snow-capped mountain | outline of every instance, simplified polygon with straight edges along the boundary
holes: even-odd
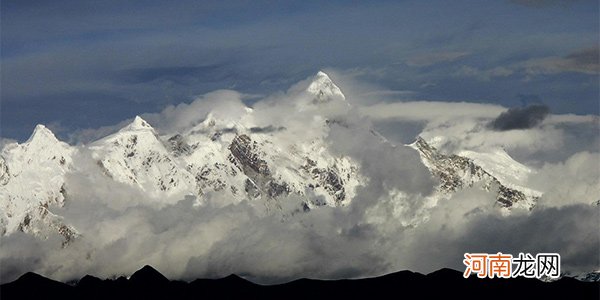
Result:
[[[334,84],[326,73],[319,71],[316,75],[314,79],[307,88],[307,92],[315,96],[312,100],[313,103],[322,103],[330,101],[341,100],[345,100],[345,96],[339,88],[339,87]]]
[[[532,171],[525,166],[515,161],[503,151],[499,150],[493,153],[478,153],[471,151],[463,151],[458,154],[445,155],[441,153],[419,136],[416,141],[409,146],[419,151],[422,161],[432,174],[441,180],[437,191],[443,194],[448,194],[467,187],[471,187],[476,183],[482,183],[485,190],[495,193],[497,201],[504,208],[515,207],[525,208],[530,210],[535,206],[537,199],[541,196],[540,192],[519,186],[516,182],[523,182]]]
[[[29,139],[22,144],[9,144],[3,149],[0,158],[0,209],[0,231],[3,235],[17,230],[37,235],[46,236],[51,232],[57,232],[64,236],[66,243],[77,235],[77,230],[63,223],[62,218],[49,211],[49,206],[54,205],[63,206],[65,199],[65,174],[73,169],[72,156],[76,149],[57,139],[51,131],[42,125],[38,125]]]
[[[138,189],[150,198],[179,200],[188,195],[195,196],[201,205],[207,193],[220,193],[235,202],[251,199],[263,204],[267,210],[280,208],[280,198],[293,194],[307,198],[299,205],[298,210],[308,210],[322,205],[343,206],[350,202],[362,180],[356,162],[346,156],[333,155],[327,148],[323,136],[308,143],[280,142],[288,139],[283,129],[255,127],[252,121],[252,108],[245,108],[246,116],[235,120],[220,118],[218,113],[208,113],[203,122],[182,133],[161,136],[144,120],[138,116],[128,125],[117,132],[88,145],[74,146],[58,141],[50,130],[41,125],[37,127],[29,140],[21,144],[11,144],[4,148],[0,160],[1,227],[2,234],[9,234],[18,230],[45,237],[52,231],[61,233],[67,241],[77,234],[75,229],[61,223],[61,218],[51,213],[49,207],[64,204],[68,188],[65,184],[65,174],[79,170],[72,162],[73,153],[83,150],[89,151],[99,171],[112,180]],[[324,102],[345,100],[340,89],[321,71],[303,94],[315,98],[311,105],[318,105]],[[324,118],[315,118],[314,122],[326,132],[327,122]]]
[[[44,238],[53,232],[63,235],[66,243],[78,235],[76,229],[64,223],[62,218],[51,212],[52,206],[62,206],[69,198],[69,186],[65,176],[77,172],[85,172],[72,159],[77,152],[89,152],[97,171],[108,179],[134,188],[149,198],[170,203],[191,195],[199,206],[216,194],[230,203],[248,201],[264,209],[265,213],[280,210],[285,201],[298,198],[294,212],[308,211],[323,206],[339,207],[347,205],[356,197],[358,187],[368,185],[369,179],[361,171],[360,163],[351,157],[333,151],[326,140],[331,126],[341,122],[320,113],[326,106],[350,107],[343,93],[327,74],[319,72],[312,80],[290,95],[292,114],[302,114],[302,131],[297,132],[280,125],[259,123],[255,109],[244,106],[231,115],[215,109],[201,117],[202,121],[176,133],[160,133],[139,116],[117,132],[87,145],[72,146],[57,140],[50,130],[41,125],[36,128],[30,139],[21,144],[10,144],[3,149],[0,158],[0,232],[4,235],[21,230]],[[456,155],[443,155],[421,138],[409,147],[419,150],[423,162],[440,182],[439,193],[444,195],[483,181],[486,190],[497,194],[497,201],[504,207],[533,207],[539,193],[517,185],[530,171],[503,153],[487,154],[466,152]],[[310,138],[297,138],[309,134]]]
[[[134,185],[152,197],[176,195],[182,197],[189,193],[193,192],[194,182],[192,175],[179,165],[151,126],[140,117],[136,117],[133,122],[115,133],[91,144],[88,148],[93,152],[92,156],[105,175],[119,182]]]

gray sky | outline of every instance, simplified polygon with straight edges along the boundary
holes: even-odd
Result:
[[[29,136],[36,123],[45,123],[64,139],[76,130],[111,125],[140,113],[158,112],[168,105],[191,101],[198,95],[217,89],[233,89],[244,93],[265,95],[281,90],[321,69],[328,68],[370,83],[391,95],[389,101],[416,100],[460,101],[496,103],[508,107],[544,104],[554,113],[599,114],[598,47],[599,10],[597,1],[515,0],[509,1],[432,1],[371,1],[367,3],[347,1],[288,1],[284,3],[268,1],[158,1],[131,2],[113,1],[3,1],[1,8],[1,76],[0,137],[24,140]]]

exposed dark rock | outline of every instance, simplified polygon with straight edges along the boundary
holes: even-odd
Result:
[[[250,130],[251,133],[263,133],[263,134],[281,131],[285,130],[285,127],[280,126],[278,127],[274,127],[276,126],[268,125],[270,126],[262,127],[251,127]]]
[[[289,186],[284,182],[280,183],[273,177],[266,161],[260,158],[260,152],[256,142],[251,140],[249,136],[245,135],[237,135],[229,146],[231,154],[230,160],[249,178],[245,183],[245,192],[252,198],[256,198],[262,194],[266,195],[271,198],[289,194],[290,190]]]
[[[259,189],[250,179],[246,179],[244,188],[247,195],[253,199],[255,199],[259,197],[260,195],[261,194]]]
[[[527,200],[527,196],[522,192],[512,188],[505,186],[495,177],[476,164],[472,159],[456,155],[446,155],[438,152],[436,148],[430,145],[422,138],[418,137],[415,143],[417,149],[420,153],[422,158],[429,163],[428,167],[433,175],[440,179],[440,190],[447,192],[452,192],[472,186],[474,182],[479,181],[483,182],[485,189],[497,188],[497,200],[498,204],[504,207],[511,207],[517,202]],[[471,181],[465,181],[464,177],[474,179]]]
[[[0,186],[7,185],[10,179],[10,174],[8,166],[6,163],[5,159],[1,156],[0,157]]]
[[[314,184],[310,183],[308,187],[312,189],[322,186],[326,190],[328,194],[334,197],[336,204],[342,203],[346,198],[346,192],[344,187],[344,183],[343,179],[339,176],[335,169],[335,165],[331,168],[320,168],[316,167],[316,162],[307,157],[305,164],[300,168],[309,174],[315,180]]]
[[[177,134],[168,139],[168,149],[176,156],[187,155],[191,153],[193,149],[192,146],[188,145],[184,138],[179,134]]]
[[[257,152],[257,148],[256,143],[251,140],[249,136],[241,134],[235,137],[228,149],[241,165],[242,171],[243,169],[246,174],[249,168],[256,173],[265,176],[270,176],[271,173],[267,165],[266,161],[262,160]]]

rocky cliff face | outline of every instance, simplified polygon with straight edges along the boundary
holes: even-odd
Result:
[[[9,170],[4,158],[1,155],[0,158],[0,185],[3,186],[7,184],[9,182],[10,176]]]
[[[516,206],[532,209],[541,193],[527,189],[520,190],[517,188],[511,188],[484,169],[473,160],[469,158],[453,154],[448,155],[440,153],[436,148],[431,146],[419,136],[416,141],[410,146],[417,150],[421,156],[423,162],[435,177],[439,179],[440,183],[438,190],[443,193],[448,194],[467,187],[471,187],[476,183],[483,183],[483,188],[487,191],[495,193],[498,204],[503,207],[508,208]]]

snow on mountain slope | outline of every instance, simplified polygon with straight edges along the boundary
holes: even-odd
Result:
[[[521,164],[513,160],[505,153],[488,153],[480,155],[472,152],[464,151],[460,153],[465,155],[446,155],[438,152],[436,148],[430,145],[419,136],[416,141],[409,146],[419,151],[422,161],[432,173],[436,177],[440,179],[439,191],[448,194],[466,187],[471,187],[478,182],[483,182],[486,190],[495,192],[497,195],[496,199],[501,206],[507,208],[518,207],[531,210],[542,193],[518,186],[511,180],[524,179],[531,171]],[[472,159],[467,156],[476,157]]]
[[[503,149],[496,149],[489,152],[477,152],[465,150],[458,152],[457,155],[472,159],[475,163],[482,167],[492,175],[506,183],[511,182],[515,183],[520,182],[524,182],[532,172],[530,169],[511,158]]]
[[[245,112],[235,120],[228,120],[220,117],[218,113],[209,113],[205,120],[183,135],[176,135],[168,139],[183,141],[175,143],[186,149],[180,159],[184,160],[188,169],[196,178],[202,192],[226,190],[236,202],[248,198],[265,200],[294,194],[303,196],[308,193],[318,196],[305,203],[307,208],[323,205],[339,206],[347,204],[354,196],[354,189],[359,185],[358,166],[347,157],[336,157],[330,153],[325,142],[328,125],[324,118],[313,118],[306,121],[306,127],[320,133],[308,142],[289,138],[294,135],[286,127],[269,125],[265,127],[256,126],[253,117],[253,109],[245,108]],[[265,204],[269,210],[281,205],[276,201],[266,201]]]
[[[93,157],[104,173],[116,181],[136,186],[145,192],[151,197],[172,196],[179,199],[194,191],[194,182],[191,174],[179,166],[166,148],[153,128],[138,115],[132,123],[123,128],[116,133],[95,142],[89,146]]]
[[[77,159],[89,159],[85,165],[97,166],[107,179],[138,189],[153,202],[167,205],[191,196],[195,197],[197,205],[211,204],[221,206],[247,201],[255,207],[263,208],[265,213],[280,211],[285,214],[311,210],[323,206],[339,207],[348,205],[356,196],[357,188],[368,184],[369,179],[362,174],[359,162],[347,155],[334,152],[327,138],[333,125],[351,130],[351,125],[346,124],[343,113],[350,107],[341,91],[325,73],[319,72],[313,79],[289,91],[286,97],[290,102],[280,104],[273,110],[269,107],[251,108],[238,101],[230,101],[222,105],[213,103],[213,109],[203,111],[194,123],[177,132],[161,133],[139,117],[117,132],[90,144],[74,147],[59,141],[45,126],[39,125],[26,143],[6,145],[0,156],[0,226],[1,234],[9,234],[18,230],[46,237],[54,231],[63,235],[67,244],[78,233],[50,211],[52,205],[63,205],[65,201],[75,200],[68,197],[69,186],[64,177],[72,172],[85,173],[72,158],[77,151],[91,155],[82,155]],[[504,153],[477,153],[465,152],[460,155],[442,155],[421,138],[410,146],[419,151],[422,161],[441,182],[439,192],[447,194],[482,181],[486,189],[496,193],[498,202],[504,207],[533,207],[539,193],[518,186],[531,171]],[[409,195],[390,186],[390,197],[399,203]],[[371,130],[387,147],[389,143],[375,131]],[[295,209],[283,211],[291,206]]]
[[[64,236],[66,240],[72,239],[77,233],[74,229],[62,223],[62,219],[49,211],[49,207],[53,205],[63,206],[65,198],[64,176],[72,167],[72,156],[76,149],[63,142],[58,141],[52,132],[42,125],[38,125],[29,139],[21,144],[9,144],[4,148],[0,157],[2,168],[0,191],[0,232],[5,235],[18,230],[45,237],[51,232],[57,232]]]
[[[169,138],[177,144],[179,149],[185,149],[180,157],[185,163],[188,169],[195,177],[202,192],[224,191],[237,201],[245,199],[263,199],[268,209],[272,209],[281,205],[276,201],[266,200],[294,194],[302,196],[309,194],[316,196],[305,202],[306,208],[324,205],[338,206],[347,204],[354,196],[354,190],[359,184],[358,166],[347,157],[339,157],[331,154],[325,142],[328,126],[326,119],[317,115],[305,120],[302,129],[313,133],[313,140],[303,141],[292,138],[296,133],[290,129],[279,125],[257,126],[253,109],[244,106],[242,109],[229,109],[235,111],[235,118],[231,118],[231,113],[213,111],[206,116],[205,120],[186,132]],[[339,99],[345,98],[339,89],[325,73],[319,72],[305,90],[297,91],[292,98],[300,102],[305,101],[304,97],[308,96],[310,104],[318,108],[325,98],[333,95]]]
[[[332,155],[325,142],[328,126],[325,118],[315,115],[307,125],[317,134],[311,141],[290,139],[290,131],[280,125],[256,126],[252,109],[241,104],[230,103],[225,109],[216,108],[208,113],[202,122],[180,133],[161,136],[140,116],[117,132],[81,148],[90,152],[94,163],[107,178],[137,188],[150,198],[162,201],[177,201],[189,195],[195,196],[200,205],[214,192],[221,201],[228,199],[223,205],[248,200],[270,211],[280,209],[285,198],[292,194],[305,197],[305,201],[297,204],[297,210],[305,210],[324,205],[337,206],[349,204],[355,194],[355,190],[361,183],[358,165],[348,157]],[[15,144],[5,147],[0,158],[0,221],[2,234],[9,234],[18,230],[46,237],[53,232],[61,233],[67,242],[78,234],[74,229],[62,223],[62,219],[48,211],[51,205],[62,206],[68,197],[65,175],[71,171],[86,172],[73,164],[72,157],[77,149],[57,140],[50,130],[39,124],[30,139],[22,144]],[[306,90],[300,91],[298,95],[311,98],[310,104],[316,107],[333,99],[345,99],[344,95],[325,73],[320,72]]]
[[[340,89],[325,72],[319,71],[306,86],[305,84],[300,84],[298,88],[303,89],[297,96],[295,100],[294,98],[296,109],[301,112],[308,111],[321,110],[328,106],[349,106],[345,96]]]
[[[319,71],[312,82],[310,84],[307,89],[309,93],[314,95],[313,103],[322,103],[334,100],[345,100],[345,96],[342,92],[337,85],[336,86],[326,73]]]
[[[310,208],[323,205],[336,206],[348,204],[354,196],[355,188],[359,185],[360,177],[357,164],[347,157],[338,157],[330,154],[322,140],[316,140],[307,145],[291,145],[285,148],[281,148],[272,143],[270,137],[257,135],[251,136],[243,134],[236,137],[229,146],[232,162],[250,179],[247,183],[250,189],[257,189],[270,197],[294,193],[303,196],[312,193],[318,197],[310,197],[305,204]]]
[[[457,155],[471,159],[476,164],[483,168],[487,172],[494,177],[506,187],[521,191],[527,196],[531,198],[537,198],[541,197],[542,193],[525,187],[521,184],[527,181],[528,177],[536,173],[524,165],[516,161],[511,157],[502,149],[494,149],[493,151],[487,152],[477,152],[464,150],[459,152]]]

